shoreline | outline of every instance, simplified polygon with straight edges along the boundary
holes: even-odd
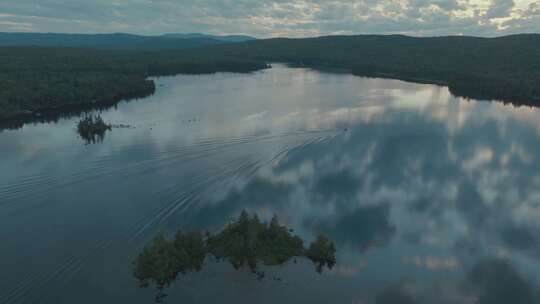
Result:
[[[149,97],[155,94],[157,87],[153,77],[161,77],[183,75],[209,75],[222,72],[225,73],[233,73],[248,74],[270,68],[268,65],[254,70],[244,71],[214,71],[206,73],[179,73],[171,75],[152,75],[144,80],[152,84],[146,88],[146,90],[132,94],[120,95],[108,98],[104,98],[100,100],[94,100],[90,102],[84,102],[64,104],[53,107],[46,107],[33,110],[26,110],[0,118],[0,133],[3,130],[15,130],[23,127],[24,125],[32,123],[40,123],[55,122],[61,119],[79,116],[84,113],[95,111],[100,111],[110,109],[123,101],[130,102]]]
[[[129,102],[151,96],[156,92],[157,88],[154,80],[148,78],[144,80],[152,83],[149,89],[139,94],[129,94],[87,102],[60,105],[55,107],[47,107],[31,111],[27,110],[1,118],[0,119],[0,132],[3,130],[13,130],[18,129],[29,123],[41,123],[54,122],[60,119],[78,116],[86,112],[106,110],[116,106],[119,103],[123,101]],[[416,77],[404,76],[393,73],[383,72],[363,72],[349,68],[336,66],[326,66],[308,65],[291,62],[272,62],[261,68],[251,71],[236,72],[232,71],[221,71],[206,73],[197,73],[197,75],[206,75],[213,74],[220,72],[241,73],[251,73],[271,68],[271,64],[283,64],[289,67],[296,68],[307,68],[322,72],[341,74],[348,74],[359,77],[390,79],[403,81],[411,83],[436,85],[448,88],[452,95],[459,98],[472,99],[489,102],[500,102],[506,104],[511,104],[518,107],[540,107],[540,97],[520,98],[513,99],[511,98],[501,98],[495,97],[495,94],[469,93],[461,93],[460,88],[447,81]],[[179,73],[172,75],[152,75],[152,77],[172,76],[181,75],[196,75],[193,73]],[[518,101],[522,99],[527,99],[527,101]]]

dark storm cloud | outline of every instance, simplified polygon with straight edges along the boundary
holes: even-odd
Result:
[[[126,0],[93,0],[89,1],[75,0],[9,0],[0,2],[0,31],[75,32],[126,32],[148,34],[157,34],[171,32],[205,32],[217,34],[248,34],[261,37],[278,36],[311,36],[331,34],[376,33],[403,33],[415,35],[464,34],[481,35],[497,35],[522,31],[536,31],[540,29],[536,1],[524,0],[493,0],[475,1],[439,0],[435,1],[417,0],[395,0],[387,1],[365,0],[295,0],[291,1],[277,0]]]

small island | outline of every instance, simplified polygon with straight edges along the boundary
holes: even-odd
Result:
[[[292,230],[279,224],[277,217],[273,217],[270,223],[261,222],[256,214],[250,215],[244,210],[236,220],[231,222],[220,232],[213,235],[209,233],[193,232],[186,233],[178,232],[173,240],[169,240],[161,235],[155,238],[151,245],[143,249],[134,262],[134,275],[139,281],[141,287],[147,287],[151,284],[155,285],[158,291],[155,302],[161,302],[166,295],[162,290],[176,280],[178,275],[202,270],[206,256],[211,255],[219,260],[228,260],[236,270],[246,267],[260,279],[264,278],[264,273],[258,270],[258,264],[271,265],[282,265],[294,257],[306,257],[314,263],[317,272],[321,273],[326,265],[330,270],[336,263],[334,243],[326,237],[321,235],[306,249],[301,238],[292,234]]]
[[[77,131],[80,136],[87,144],[94,143],[98,141],[102,141],[107,131],[111,130],[112,126],[104,122],[102,118],[98,115],[88,115],[80,120],[77,126]]]

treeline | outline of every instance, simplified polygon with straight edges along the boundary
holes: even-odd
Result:
[[[505,100],[516,103],[536,106],[540,105],[540,34],[524,34],[494,38],[483,38],[459,36],[423,38],[394,35],[333,36],[301,39],[290,39],[280,38],[254,41],[233,45],[210,46],[196,51],[201,56],[212,57],[217,55],[271,62],[283,62],[298,66],[317,68],[335,68],[347,70],[355,75],[372,77],[393,78],[417,82],[447,85],[455,95],[472,98]]]
[[[141,98],[154,93],[156,84],[147,77],[171,75],[182,73],[191,74],[201,74],[225,71],[234,72],[250,72],[268,67],[264,62],[219,56],[204,57],[183,54],[176,51],[150,51],[104,50],[38,47],[0,47],[0,120],[38,118],[46,114],[60,113],[77,111],[78,106],[82,109],[95,108],[105,105],[112,105],[123,99]]]
[[[183,73],[192,74],[212,73],[221,71],[248,72],[266,68],[268,62],[284,62],[292,65],[316,68],[338,68],[361,76],[391,78],[420,82],[447,85],[452,93],[459,96],[480,99],[494,99],[535,106],[540,106],[540,35],[530,34],[495,38],[451,37],[418,38],[396,35],[334,36],[300,39],[289,39],[281,38],[215,45],[192,49],[151,51],[137,50],[106,50],[48,47],[0,47],[0,127],[5,127],[8,118],[20,125],[19,118],[44,120],[55,119],[59,114],[76,113],[87,109],[115,105],[119,100],[144,97],[156,91],[154,84],[148,77]],[[53,117],[44,118],[44,113]]]
[[[234,43],[256,39],[252,37],[238,35],[226,36],[219,36],[195,33],[189,34],[168,34],[157,36],[138,35],[123,33],[97,34],[80,34],[52,33],[0,32],[0,46],[37,46],[60,47],[90,48],[105,49],[121,49],[158,50],[186,49],[191,48],[224,43]]]

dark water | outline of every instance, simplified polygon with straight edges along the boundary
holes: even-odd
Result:
[[[76,119],[29,126],[0,134],[0,303],[152,303],[154,290],[139,289],[131,274],[131,260],[160,230],[170,234],[178,229],[218,229],[245,208],[267,219],[274,214],[309,242],[319,233],[326,233],[338,243],[338,264],[334,270],[318,275],[307,261],[266,269],[271,276],[280,276],[284,281],[265,280],[260,283],[246,271],[235,272],[228,264],[211,264],[200,273],[182,277],[170,289],[169,303],[533,303],[538,301],[540,270],[540,113],[537,109],[509,107],[497,102],[468,101],[452,97],[446,88],[379,79],[370,79],[278,66],[252,75],[221,74],[205,76],[182,76],[159,79],[157,94],[147,99],[122,104],[101,114],[107,122],[133,126],[110,131],[101,144],[85,145],[75,132]]]

